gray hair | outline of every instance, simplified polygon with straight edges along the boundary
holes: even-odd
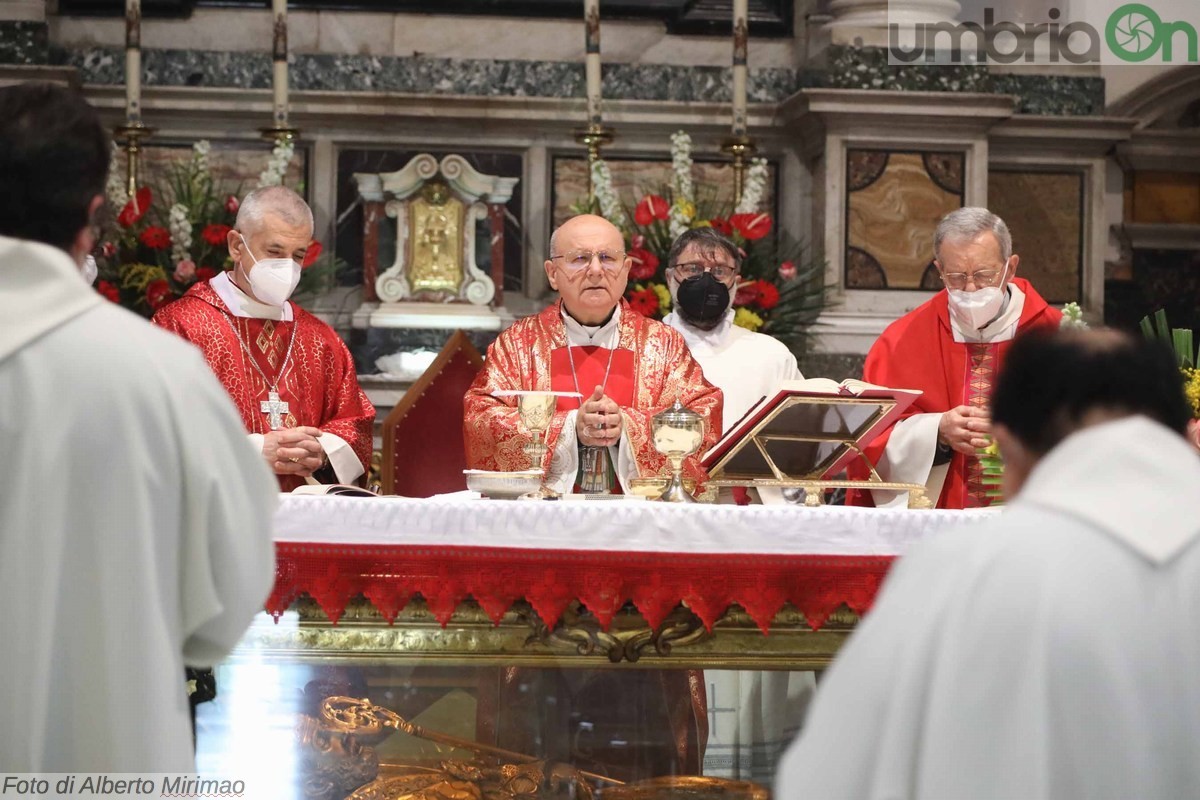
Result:
[[[284,186],[269,186],[256,189],[244,197],[240,203],[235,223],[237,229],[247,234],[261,228],[267,213],[276,214],[288,224],[294,226],[307,225],[311,232],[315,226],[311,209],[302,197],[294,191]]]
[[[963,207],[950,212],[940,220],[935,231],[933,244],[934,258],[940,262],[940,246],[947,240],[961,241],[974,239],[983,233],[990,232],[995,236],[999,244],[1002,258],[1006,263],[1012,254],[1012,240],[1008,227],[1000,217],[982,207]]]

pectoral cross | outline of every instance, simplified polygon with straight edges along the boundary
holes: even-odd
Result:
[[[278,430],[282,428],[282,415],[288,413],[289,409],[289,405],[286,401],[281,401],[280,396],[277,391],[268,391],[268,400],[262,401],[260,407],[261,412],[268,416],[268,424],[271,430]]]

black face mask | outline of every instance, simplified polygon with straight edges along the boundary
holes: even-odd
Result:
[[[686,279],[679,284],[676,297],[679,310],[688,321],[704,327],[712,327],[723,317],[729,306],[730,289],[706,271],[700,275]]]

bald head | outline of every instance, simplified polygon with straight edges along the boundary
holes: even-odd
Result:
[[[602,231],[606,234],[613,237],[623,247],[623,236],[618,228],[606,219],[600,216],[591,214],[582,214],[569,219],[553,231],[550,238],[550,252],[552,256],[562,254],[558,246],[562,234],[571,235],[573,231],[582,231],[586,233],[598,233]]]
[[[554,231],[550,241],[550,256],[544,264],[551,287],[559,292],[567,312],[584,325],[600,324],[611,315],[625,291],[630,263],[625,251],[623,235],[617,227],[603,217],[587,214],[571,218]]]
[[[294,191],[284,186],[270,186],[257,189],[249,193],[241,202],[234,226],[248,236],[257,233],[263,229],[268,214],[276,216],[287,225],[296,228],[307,228],[311,234],[314,224],[311,209],[302,197]]]

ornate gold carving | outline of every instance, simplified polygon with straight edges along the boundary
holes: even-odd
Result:
[[[461,200],[452,196],[444,183],[432,181],[425,185],[420,196],[409,203],[412,235],[410,239],[411,250],[408,271],[410,286],[414,292],[457,292],[464,279],[462,238],[464,206]]]
[[[769,636],[764,636],[753,618],[738,605],[730,606],[709,633],[689,609],[677,607],[655,632],[631,605],[615,616],[608,631],[603,631],[595,617],[576,603],[569,605],[556,629],[550,631],[526,601],[517,602],[496,625],[473,600],[460,604],[447,628],[442,628],[420,599],[412,600],[390,626],[377,610],[361,597],[351,603],[335,628],[313,601],[305,598],[292,605],[300,618],[253,626],[232,658],[312,663],[382,663],[415,662],[453,666],[560,666],[565,658],[582,666],[596,667],[617,662],[662,667],[734,669],[821,669],[827,666],[856,623],[857,615],[846,609],[833,612],[819,631],[812,631],[803,615],[788,604],[772,619]]]
[[[299,767],[297,771],[303,796],[312,800],[330,800],[345,797],[348,792],[376,778],[379,770],[379,760],[375,750],[361,743],[355,733],[337,729],[307,715],[300,715],[296,725],[296,735],[299,746]]]

